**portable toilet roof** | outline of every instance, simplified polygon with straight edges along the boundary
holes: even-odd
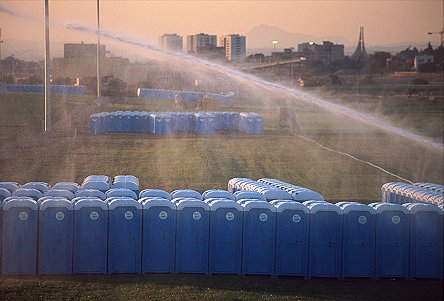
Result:
[[[387,211],[401,211],[405,214],[407,214],[409,213],[407,209],[401,205],[397,204],[387,203],[377,203],[372,206],[376,211],[376,213],[381,213]]]
[[[77,183],[73,182],[59,182],[52,186],[52,189],[62,189],[70,191],[73,193],[76,193],[80,188],[80,187]]]
[[[102,202],[106,202],[102,199],[97,197],[85,197],[79,196],[81,197],[76,197],[71,200],[72,203],[74,204],[80,201],[96,201],[98,200]]]
[[[21,188],[35,189],[40,191],[43,193],[44,193],[50,189],[51,189],[50,185],[48,183],[44,182],[29,182],[21,186]]]
[[[110,183],[110,178],[108,176],[104,175],[89,175],[84,179],[83,183],[92,181],[95,182],[100,181],[98,182],[103,182]],[[115,114],[120,113],[118,112],[114,112]],[[119,112],[122,113],[124,112]]]
[[[72,202],[70,200],[65,197],[53,196],[44,196],[42,197],[37,200],[37,204],[39,205],[45,201],[48,200],[52,200],[56,201],[61,200],[68,201]]]
[[[235,199],[234,195],[225,190],[206,190],[202,195],[203,199],[214,198],[224,198],[228,199],[235,200]]]
[[[342,210],[343,214],[348,214],[349,212],[356,211],[365,211],[370,213],[371,214],[376,214],[376,212],[373,208],[363,204],[357,203],[348,203],[350,204],[345,204],[342,206],[338,206],[343,209]]]
[[[142,201],[143,209],[149,209],[149,208],[158,206],[167,207],[171,208],[172,210],[176,210],[177,208],[176,204],[166,199],[158,198],[147,198]]]
[[[24,196],[31,197],[36,201],[43,196],[43,194],[40,190],[29,188],[21,188],[23,187],[16,189],[12,194],[12,196]]]
[[[309,213],[309,209],[304,205],[300,203],[292,201],[283,201],[281,200],[274,204],[276,208],[276,212],[282,212],[286,210],[300,210],[308,214]]]
[[[196,200],[185,199],[181,200],[176,203],[177,207],[177,210],[182,210],[183,208],[190,207],[196,207],[201,208],[207,211],[211,210],[210,209],[209,205],[199,200]]]
[[[217,201],[226,201],[235,202],[234,200],[225,198],[209,198],[205,199],[202,201],[210,205],[212,202]]]
[[[312,203],[308,203],[307,206],[309,208],[310,214],[315,214],[320,211],[332,211],[337,213],[340,215],[344,214],[343,213],[341,208],[330,203],[324,202],[310,202]],[[306,202],[302,203],[305,205]]]
[[[118,200],[127,200],[132,201],[130,200],[136,201],[138,201],[130,197],[114,196],[115,197],[110,197],[106,199],[105,198],[105,202],[109,204],[110,203],[113,201]]]
[[[0,188],[3,188],[9,190],[11,193],[17,189],[21,187],[20,186],[18,183],[14,182],[0,182]]]
[[[244,211],[249,211],[253,209],[268,209],[272,211],[272,212],[276,212],[276,207],[273,205],[267,202],[254,200],[249,200],[245,202],[240,205],[244,207]]]
[[[166,199],[171,200],[171,194],[164,190],[158,189],[144,189],[146,190],[142,190],[139,194],[139,198],[150,197],[161,197]]]
[[[118,207],[131,206],[135,207],[137,209],[142,209],[142,204],[131,198],[117,198],[108,202],[108,206],[109,210],[112,210]]]
[[[321,194],[311,190],[307,189],[305,190],[298,191],[292,192],[290,192],[293,199],[293,200],[300,201],[311,200],[315,200],[324,201],[324,197]]]
[[[220,200],[215,200],[210,203],[209,204],[210,209],[211,211],[215,211],[220,208],[234,208],[238,210],[239,211],[243,211],[243,207],[237,203],[232,201],[233,200],[224,200],[218,199]]]
[[[19,197],[17,198],[11,197],[7,202],[3,202],[2,208],[4,211],[12,208],[23,207],[29,208],[32,210],[38,210],[38,206],[36,201],[31,198],[27,198]]]
[[[196,198],[197,199],[202,200],[202,195],[198,192],[194,190],[187,189],[183,189],[181,190],[175,190],[172,192],[171,193],[171,197],[172,199],[180,197],[192,198]]]
[[[105,193],[101,192],[100,190],[94,189],[81,189],[76,192],[76,197],[97,197],[103,200],[107,199]]]
[[[75,197],[74,193],[68,190],[58,189],[51,189],[44,193],[44,196],[46,196],[63,197],[70,200],[74,198]]]
[[[108,204],[102,200],[98,198],[93,198],[85,199],[87,198],[82,198],[73,204],[73,209],[75,210],[79,210],[82,208],[100,208],[104,210],[108,210]]]
[[[125,188],[114,188],[109,190],[105,193],[106,197],[106,198],[115,197],[130,197],[136,200],[137,200],[137,195],[133,190]]]
[[[8,190],[4,188],[0,188],[0,201],[4,201],[2,200],[11,196],[11,192]]]
[[[291,199],[292,200],[273,200],[269,202],[271,204],[276,206],[277,204],[282,203],[289,203],[287,202],[294,203],[298,203]]]
[[[67,208],[68,210],[72,210],[73,208],[73,204],[68,200],[64,198],[59,198],[55,199],[47,199],[45,200],[39,204],[39,208],[41,211],[50,208]]]
[[[86,182],[84,182],[81,186],[81,188],[82,190],[87,189],[93,189],[102,191],[106,191],[110,189],[111,186],[109,182],[99,181],[90,180]]]
[[[238,191],[234,193],[235,199],[237,201],[243,199],[257,199],[259,200],[266,201],[266,199],[264,195],[258,192],[252,191]]]

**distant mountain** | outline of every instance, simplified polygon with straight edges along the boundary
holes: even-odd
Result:
[[[351,45],[350,41],[341,36],[333,36],[319,37],[307,34],[299,33],[292,33],[276,27],[262,24],[255,27],[245,34],[247,38],[247,48],[252,49],[254,48],[259,49],[273,49],[272,41],[276,39],[279,43],[275,48],[282,50],[284,48],[296,47],[300,43],[312,41],[320,43],[327,40],[338,44]]]

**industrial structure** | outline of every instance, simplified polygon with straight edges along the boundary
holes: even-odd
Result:
[[[368,59],[368,55],[365,49],[364,36],[364,27],[360,26],[360,31],[358,43],[357,47],[354,53],[351,57],[352,60],[357,61],[364,61]]]

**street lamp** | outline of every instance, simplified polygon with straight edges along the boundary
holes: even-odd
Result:
[[[276,46],[279,42],[277,40],[273,40],[272,42],[273,46],[273,52],[276,52]]]

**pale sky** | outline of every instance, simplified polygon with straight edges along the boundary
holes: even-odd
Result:
[[[383,0],[363,1],[357,0],[339,1],[257,1],[125,1],[101,0],[101,28],[144,41],[156,42],[159,36],[164,33],[176,33],[184,35],[202,32],[215,34],[236,33],[244,34],[257,25],[262,24],[279,27],[285,31],[303,33],[318,36],[342,36],[352,42],[356,42],[360,26],[365,26],[366,44],[378,45],[405,42],[426,42],[430,40],[437,46],[439,42],[439,35],[427,36],[428,31],[440,31],[443,27],[443,0],[421,0],[387,1]],[[70,23],[81,23],[92,27],[96,26],[96,0],[50,0],[51,37],[54,41],[75,42],[82,40],[86,42],[95,42],[94,37],[65,29],[59,24]],[[3,39],[43,40],[43,0],[25,1],[20,0],[10,1],[0,0],[0,7],[12,10],[34,17],[39,21],[32,21],[10,16],[0,12],[0,24]]]

